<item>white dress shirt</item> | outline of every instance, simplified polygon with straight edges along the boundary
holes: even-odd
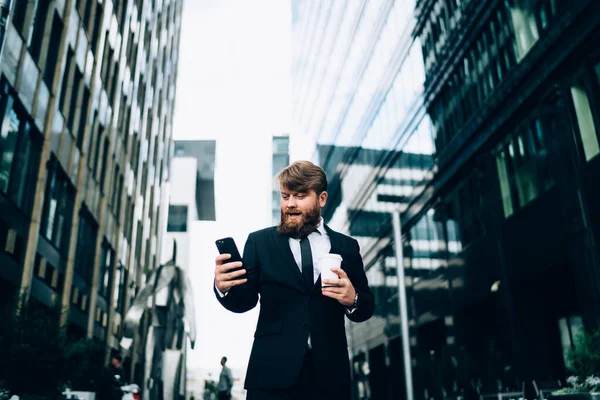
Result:
[[[308,239],[310,244],[313,261],[313,283],[316,283],[320,274],[319,263],[319,258],[330,253],[331,245],[329,237],[324,227],[323,219],[321,219],[316,229],[318,230],[308,235]],[[290,248],[301,273],[302,273],[302,265],[301,254],[300,239],[290,237],[289,242]]]

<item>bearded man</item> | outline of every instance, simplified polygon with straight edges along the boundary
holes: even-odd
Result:
[[[218,255],[215,265],[215,296],[224,307],[233,312],[242,313],[254,308],[260,298],[260,312],[245,381],[247,400],[301,399],[350,399],[350,374],[344,318],[359,323],[370,318],[374,311],[374,296],[369,288],[357,240],[332,230],[324,224],[320,211],[327,201],[327,178],[323,169],[307,161],[299,161],[288,166],[277,175],[281,193],[281,221],[278,226],[264,229],[250,234],[244,246],[242,262],[228,262],[229,254]],[[342,256],[341,268],[331,268],[340,279],[320,279],[318,258],[331,253]],[[240,267],[244,268],[233,272],[229,271]]]

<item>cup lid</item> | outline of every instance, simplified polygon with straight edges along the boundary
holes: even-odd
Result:
[[[338,259],[340,261],[344,260],[343,259],[341,255],[332,253],[331,253],[324,255],[319,258],[319,260],[327,258],[331,258]]]

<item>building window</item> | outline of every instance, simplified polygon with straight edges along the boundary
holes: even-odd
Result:
[[[89,21],[93,4],[91,1],[86,1],[78,0],[76,6],[77,9],[81,17],[85,30],[89,33]]]
[[[41,233],[59,249],[64,255],[68,250],[68,246],[70,229],[75,197],[75,191],[71,184],[67,175],[60,167],[56,158],[52,157],[48,166],[48,173],[45,200],[41,225]]]
[[[3,123],[1,135],[1,142],[2,146],[0,148],[1,153],[0,160],[0,190],[6,193],[8,190],[10,175],[17,145],[17,141],[19,134],[19,129],[23,124],[16,112],[11,107],[5,117]],[[7,107],[13,101],[9,101]]]
[[[57,12],[54,15],[51,34],[48,46],[49,46],[44,72],[44,81],[48,87],[52,88],[56,67],[58,60],[60,42],[63,28],[63,23]]]
[[[33,29],[31,33],[29,41],[29,45],[32,56],[36,62],[39,62],[44,34],[45,26],[46,21],[50,2],[49,0],[38,0],[33,23]]]
[[[481,191],[479,177],[482,171],[475,171],[462,181],[448,198],[449,205],[448,210],[448,218],[454,221],[459,226],[453,226],[459,228],[454,234],[460,236],[460,241],[462,245],[466,245],[474,241],[484,235],[485,231],[483,222],[481,217],[482,207]]]
[[[0,114],[2,118],[0,134],[0,191],[8,195],[11,200],[22,210],[29,213],[35,190],[35,184],[41,148],[41,136],[30,123],[19,102],[10,94],[5,94],[0,101]],[[4,87],[7,93],[8,85]]]
[[[559,326],[561,344],[563,352],[563,358],[565,362],[565,367],[568,369],[573,369],[573,364],[568,356],[569,352],[575,348],[577,337],[584,332],[583,322],[581,316],[575,315],[567,317],[558,318],[558,328]]]
[[[536,18],[536,6],[537,0],[511,0],[507,2],[509,13],[514,31],[518,61],[522,60],[528,53],[533,46],[539,39],[539,33]]]
[[[100,158],[104,128],[102,125],[98,125],[96,136],[96,143],[92,165],[94,178],[98,181],[98,173]],[[90,142],[92,139],[90,137]]]
[[[276,174],[284,168],[288,166],[289,162],[289,155],[285,154],[274,154],[273,157],[273,170],[275,174]]]
[[[581,80],[579,83],[571,87],[571,94],[577,122],[578,129],[584,154],[586,161],[589,161],[600,153],[599,139],[597,130],[594,121],[593,114],[585,87]],[[596,72],[598,75],[598,65],[596,68]]]
[[[95,259],[95,254],[97,234],[97,226],[91,214],[85,209],[80,210],[76,255],[75,262],[75,270],[88,284],[92,284]]]
[[[76,111],[80,103],[81,99],[79,98],[80,88],[83,81],[83,74],[77,67],[75,70],[73,85],[71,89],[71,95],[70,108],[69,108],[67,124],[73,136],[75,135],[74,128],[74,124]]]
[[[24,26],[25,20],[28,4],[28,2],[24,1],[16,1],[13,7],[13,13],[12,22],[18,32],[22,34]]]
[[[272,175],[274,176],[289,164],[289,136],[273,136],[273,143],[272,170]],[[274,186],[272,193],[272,223],[277,225],[280,221],[280,195],[278,187]]]
[[[87,116],[89,108],[90,90],[84,85],[83,95],[81,103],[81,112],[79,118],[79,123],[77,135],[76,140],[77,147],[81,150],[83,150],[83,145],[85,130],[87,126]]]
[[[100,264],[100,280],[98,286],[98,291],[99,295],[105,299],[109,299],[110,291],[112,274],[112,270],[111,266],[112,262],[113,251],[110,246],[105,239],[102,245]]]
[[[105,138],[104,141],[103,151],[102,158],[102,163],[100,173],[100,179],[99,183],[102,193],[104,193],[104,182],[106,174],[107,164],[108,154],[110,146],[109,138]]]
[[[503,7],[496,10],[495,17],[489,21],[465,54],[463,59],[440,92],[440,94],[429,109],[430,114],[438,131],[436,142],[438,152],[457,135],[472,116],[502,82],[508,72],[516,63],[514,35],[508,22],[507,10]]]
[[[505,142],[498,147],[496,154],[496,164],[505,218],[511,216],[517,207],[523,207],[535,199],[542,193],[551,188],[555,184],[554,176],[551,170],[552,164],[548,147],[554,116],[545,114],[530,120],[516,129]]]
[[[184,205],[169,205],[167,232],[187,232],[187,227],[188,207]]]
[[[113,294],[113,306],[115,310],[119,313],[123,313],[126,296],[127,274],[127,270],[120,263],[116,270],[114,291]]]
[[[64,73],[62,77],[61,92],[59,99],[59,108],[63,116],[67,115],[66,102],[67,104],[67,92],[69,85],[69,80],[74,63],[73,64],[74,51],[69,46],[67,53],[64,71]]]
[[[102,27],[103,10],[102,5],[98,4],[96,6],[96,10],[95,14],[93,31],[91,39],[92,50],[95,54],[98,43],[98,40],[100,36],[100,31]]]
[[[273,153],[276,154],[288,154],[289,152],[289,137],[285,136],[281,137],[273,137]]]
[[[501,151],[496,157],[496,161],[499,179],[500,186],[503,205],[504,215],[506,219],[513,214],[514,210],[512,204],[511,191],[510,187],[508,170],[507,161],[506,157],[507,155],[505,151]]]

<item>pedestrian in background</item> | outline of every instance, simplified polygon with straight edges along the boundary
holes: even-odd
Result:
[[[221,362],[222,368],[219,379],[218,386],[218,400],[227,400],[231,399],[231,391],[233,384],[233,377],[230,368],[226,367],[227,357],[222,357]]]

